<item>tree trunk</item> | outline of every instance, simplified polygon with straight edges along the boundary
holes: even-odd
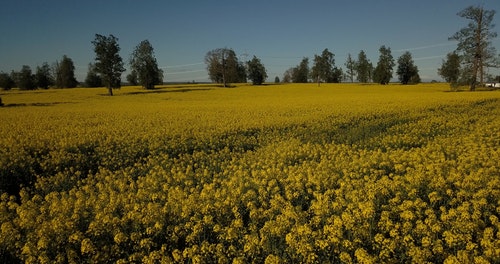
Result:
[[[476,83],[476,77],[474,77],[471,83],[470,87],[470,91],[475,91]]]
[[[110,86],[108,86],[108,94],[111,96],[113,96],[113,88]]]
[[[480,64],[479,68],[480,84],[483,85],[484,85],[484,73],[483,60],[482,55],[479,59],[479,66]]]
[[[483,71],[484,67],[483,62],[483,55],[484,55],[482,45],[483,40],[482,37],[483,29],[482,25],[483,17],[483,9],[481,6],[480,10],[480,14],[478,24],[477,41],[478,49],[477,47],[478,57],[478,63],[480,78],[480,84],[483,84],[483,76],[484,72]]]
[[[480,65],[479,64],[479,55],[476,54],[473,62],[472,73],[472,78],[470,86],[470,91],[475,91],[476,84],[477,82],[477,78],[479,67],[483,67]]]
[[[223,69],[222,75],[223,83],[223,87],[227,87],[226,78],[226,73],[225,62],[223,59],[223,67],[222,71]]]
[[[223,49],[222,56],[222,75],[223,83],[223,87],[227,87],[226,78],[226,60],[225,56],[226,51],[224,50]]]
[[[478,71],[481,73],[480,80],[482,82],[483,75],[482,68],[483,68],[482,61],[482,54],[483,54],[481,42],[482,29],[483,9],[481,8],[479,12],[479,17],[477,23],[478,23],[476,31],[475,42],[475,50],[473,66],[473,75],[471,84],[470,89],[470,91],[475,91],[477,80]]]
[[[470,91],[475,91],[475,87],[476,87],[478,71],[479,67],[483,67],[479,64],[480,55],[478,54],[477,53],[474,57],[472,72],[472,78],[470,86]]]

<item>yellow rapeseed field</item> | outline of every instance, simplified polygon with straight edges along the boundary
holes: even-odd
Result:
[[[31,91],[1,91],[0,95],[5,106],[0,108],[0,262],[53,263],[336,263],[500,263],[500,91],[450,92],[447,84],[391,85],[357,84],[296,84],[254,86],[243,84],[230,88],[195,84],[162,86],[152,91],[136,87],[123,87],[110,98],[104,88],[55,89]]]

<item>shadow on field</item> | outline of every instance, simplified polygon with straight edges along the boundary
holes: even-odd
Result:
[[[57,105],[62,104],[74,104],[71,102],[51,102],[49,103],[24,103],[14,104],[16,103],[10,104],[6,104],[2,107],[18,107],[35,106],[40,106],[44,107]]]
[[[141,91],[127,92],[119,95],[129,95],[148,94],[154,94],[173,93],[180,93],[191,92],[202,91],[213,90],[210,88],[198,88],[200,89],[185,88],[177,89],[177,88],[173,90],[171,89],[167,90],[165,89],[161,89],[143,90]]]
[[[0,95],[4,95],[21,94],[25,94],[27,93],[32,94],[36,94],[45,93],[43,94],[51,93],[55,93],[57,92],[56,89],[49,89],[31,90],[19,90],[18,88],[14,88],[10,90],[2,90],[0,93]]]
[[[487,92],[496,91],[500,91],[500,88],[496,87],[476,87],[476,90],[472,91],[471,91],[469,87],[463,86],[455,89],[446,90],[443,92],[473,92],[471,93],[478,92]]]

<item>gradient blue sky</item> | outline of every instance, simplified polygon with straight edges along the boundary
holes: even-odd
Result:
[[[309,57],[311,66],[314,54],[320,54],[326,47],[335,54],[336,65],[343,68],[348,52],[356,59],[360,50],[364,50],[374,65],[378,59],[378,49],[382,44],[390,47],[395,60],[405,51],[411,52],[423,80],[441,79],[436,72],[446,54],[454,50],[457,44],[447,39],[469,22],[455,14],[468,6],[481,4],[486,9],[500,10],[500,0],[467,1],[463,0],[341,0],[337,1],[315,0],[304,1],[292,0],[215,0],[171,0],[165,1],[147,0],[143,1],[127,0],[89,0],[85,1],[67,0],[3,0],[0,4],[0,71],[20,70],[23,65],[28,65],[34,70],[45,61],[51,64],[66,54],[74,61],[77,79],[82,82],[86,75],[88,63],[95,61],[92,42],[96,33],[104,35],[112,34],[118,38],[122,57],[126,63],[132,51],[139,42],[146,39],[153,45],[158,63],[165,70],[165,81],[208,81],[204,57],[208,50],[224,47],[231,48],[243,59],[250,59],[254,55],[260,58],[268,72],[270,82],[277,76],[282,77],[285,70],[298,64],[303,57]],[[495,31],[499,32],[500,13],[495,15]],[[496,38],[492,44],[500,51],[500,38]]]

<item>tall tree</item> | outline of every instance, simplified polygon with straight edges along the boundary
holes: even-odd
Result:
[[[154,50],[151,44],[148,40],[144,40],[138,44],[132,54],[129,62],[131,67],[132,71],[136,73],[138,82],[140,84],[146,89],[153,89],[155,84],[160,84],[163,80],[163,72],[158,66],[158,64],[154,55]]]
[[[94,46],[95,57],[96,63],[95,62],[96,70],[100,75],[102,79],[104,85],[107,87],[109,95],[112,96],[113,94],[113,88],[119,88],[121,80],[121,74],[125,71],[124,64],[120,55],[119,54],[120,48],[118,44],[118,39],[111,34],[108,37],[98,34],[95,35],[95,40],[91,42]]]
[[[16,75],[15,81],[17,85],[18,88],[22,90],[32,90],[36,88],[35,77],[32,73],[32,71],[30,67],[26,65],[23,65],[21,70],[20,71],[20,72],[14,74],[15,77]]]
[[[346,74],[348,78],[351,82],[354,82],[354,76],[356,72],[356,61],[352,59],[352,57],[350,53],[348,53],[348,56],[344,65],[346,66]]]
[[[369,66],[368,76],[368,80],[374,81],[373,80],[374,76],[373,78],[375,68],[371,62],[370,62],[368,66]]]
[[[319,56],[315,54],[314,57],[313,61],[313,65],[311,68],[311,73],[310,73],[313,80],[316,80],[317,83],[320,84],[320,82],[329,82],[330,79],[332,74],[334,62],[334,54],[326,49],[324,49],[321,55],[322,56]]]
[[[126,77],[126,79],[129,84],[130,85],[134,85],[132,86],[138,85],[139,82],[138,81],[137,72],[133,71],[131,71]]]
[[[292,69],[291,78],[293,83],[306,83],[308,82],[309,74],[309,59],[305,56],[300,63],[299,65]]]
[[[10,77],[14,84],[13,87],[19,87],[18,82],[19,84],[19,80],[20,72],[12,70],[11,69]]]
[[[75,68],[72,59],[64,55],[60,63],[56,61],[54,68],[55,67],[54,71],[56,76],[55,79],[55,83],[56,87],[61,88],[72,88],[76,87],[78,83],[75,77],[74,72]]]
[[[480,83],[483,83],[485,68],[497,64],[496,57],[496,52],[491,42],[493,38],[497,37],[497,33],[493,31],[494,25],[492,22],[495,14],[495,10],[484,10],[482,6],[469,6],[456,15],[469,20],[469,24],[448,39],[458,41],[457,51],[462,57],[462,62],[466,64],[464,69],[469,69],[468,77],[471,91],[474,91],[477,83],[478,76]]]
[[[333,82],[337,83],[341,81],[342,77],[342,73],[341,69],[337,68],[335,65],[334,54],[327,49],[322,52],[321,56],[315,55],[313,68],[312,66],[311,71],[311,77],[317,81],[319,86],[319,84],[321,81],[329,83]]]
[[[401,83],[405,85],[411,83],[415,84],[416,83],[420,82],[420,78],[418,72],[418,68],[414,63],[411,53],[407,51],[407,52],[403,53],[398,59],[398,67],[396,72]]]
[[[236,83],[243,83],[247,82],[247,73],[246,69],[245,64],[243,61],[239,61],[237,56],[235,52],[233,51],[228,53],[230,54],[229,55],[226,61],[226,64],[228,67],[227,77],[229,82]]]
[[[227,53],[229,52],[227,48],[219,48],[207,52],[205,58],[205,62],[207,66],[207,70],[210,78],[213,82],[218,83],[222,83],[225,88],[227,85],[226,78],[227,64],[226,66]]]
[[[362,49],[358,55],[358,59],[356,64],[356,68],[357,78],[358,82],[365,83],[369,82],[371,78],[372,73],[371,75],[372,69],[373,67],[371,63],[368,59],[364,51]]]
[[[2,88],[4,90],[8,90],[12,89],[15,85],[15,83],[14,81],[9,74],[2,72],[0,72],[0,88]]]
[[[292,79],[294,68],[290,68],[286,70],[283,75],[283,83],[288,83],[292,82]]]
[[[96,68],[95,64],[91,63],[89,63],[88,68],[87,77],[86,75],[85,83],[87,87],[101,87],[102,85],[102,80],[97,71]]]
[[[253,59],[247,62],[247,64],[248,78],[253,81],[251,82],[255,85],[260,85],[268,78],[266,70],[264,66],[259,59],[255,56],[253,56]]]
[[[384,45],[380,47],[379,51],[380,53],[379,60],[375,69],[373,75],[374,82],[376,82],[384,85],[389,83],[393,73],[393,68],[395,64],[390,48]]]
[[[444,60],[442,61],[442,65],[438,70],[438,74],[444,78],[446,82],[449,82],[452,89],[458,88],[460,73],[460,56],[455,52],[451,52],[453,53],[448,53],[446,57],[446,61]]]
[[[54,84],[54,79],[52,75],[50,66],[46,63],[47,62],[43,63],[41,67],[37,65],[37,70],[35,76],[36,83],[38,88],[48,89],[48,87]]]
[[[330,78],[329,82],[336,83],[340,83],[342,81],[344,74],[342,70],[342,68],[336,67],[334,67],[332,72],[331,79]]]
[[[219,48],[210,51],[206,54],[205,58],[205,62],[207,66],[207,70],[210,78],[213,82],[218,83],[222,83],[226,88],[228,85],[228,83],[237,82],[246,82],[246,70],[243,64],[239,62],[235,52],[231,49],[225,48]]]

